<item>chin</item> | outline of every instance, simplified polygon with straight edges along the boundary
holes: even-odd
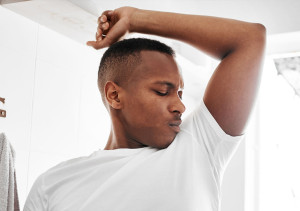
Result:
[[[147,146],[159,149],[164,149],[171,145],[174,140],[175,140],[177,133],[174,133],[173,130],[171,134],[170,131],[160,131],[159,133],[155,133],[155,135],[153,136],[148,136],[148,140],[145,140],[144,138],[143,142],[141,140],[141,143],[144,143]],[[163,134],[165,135],[162,135]]]
[[[176,136],[172,138],[167,140],[164,140],[157,144],[159,145],[154,148],[163,149],[164,149],[168,147],[168,146],[172,144],[173,140],[174,141]]]

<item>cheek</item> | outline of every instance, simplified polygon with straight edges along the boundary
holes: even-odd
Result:
[[[163,120],[166,115],[167,110],[167,106],[162,102],[156,98],[154,97],[134,97],[128,102],[127,106],[129,106],[125,110],[125,112],[131,116],[131,119],[136,123],[141,125],[139,126],[145,125],[152,124],[152,126],[159,124]]]

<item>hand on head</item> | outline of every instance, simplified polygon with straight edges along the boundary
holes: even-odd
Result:
[[[134,10],[137,10],[134,8],[127,7],[123,7],[115,10],[108,10],[102,13],[102,14],[98,19],[98,24],[96,36],[96,41],[89,41],[88,40],[87,45],[94,47],[95,49],[99,49],[107,47],[118,41],[124,37],[124,35],[130,31],[130,26],[129,19]]]

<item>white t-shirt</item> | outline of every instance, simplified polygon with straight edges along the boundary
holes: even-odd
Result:
[[[215,211],[219,210],[220,194],[220,185],[224,169],[243,136],[234,137],[227,135],[216,122],[202,101],[201,105],[183,121],[180,132],[168,148],[161,150],[149,147],[133,149],[99,150],[87,157],[76,158],[62,163],[50,169],[38,178],[32,188],[25,204],[24,211],[73,211],[77,210],[84,211],[198,211]]]

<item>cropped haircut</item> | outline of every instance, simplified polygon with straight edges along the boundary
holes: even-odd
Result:
[[[121,86],[128,81],[129,78],[134,69],[142,62],[140,52],[144,50],[150,51],[154,51],[170,55],[174,57],[175,53],[173,49],[165,44],[158,41],[144,38],[132,38],[130,39],[126,39],[115,43],[108,48],[104,54],[101,60],[98,73],[98,87],[101,94],[102,100],[106,106],[105,93],[104,89],[107,82],[112,81],[118,85]]]

